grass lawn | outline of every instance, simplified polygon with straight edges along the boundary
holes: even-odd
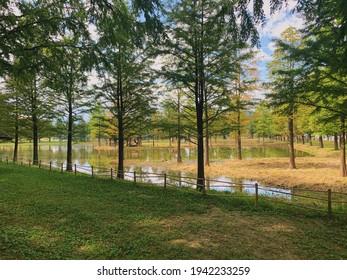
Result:
[[[87,177],[83,175],[63,174],[40,169],[1,163],[0,168],[0,259],[347,259],[347,218],[342,218],[330,220],[320,214],[309,212],[305,210],[278,206],[261,201],[261,208],[256,210],[253,205],[253,199],[209,196],[205,197],[196,191],[172,189],[163,190],[159,187]]]

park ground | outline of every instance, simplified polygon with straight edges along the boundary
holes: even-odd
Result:
[[[260,207],[256,210],[253,199],[224,196],[205,196],[194,190],[164,188],[128,182],[55,172],[37,168],[10,164],[0,163],[0,259],[271,259],[347,259],[347,224],[346,217],[335,217],[329,220],[325,214],[260,200]]]

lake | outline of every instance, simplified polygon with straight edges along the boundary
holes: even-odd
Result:
[[[168,184],[175,187],[186,187],[191,186],[195,183],[195,179],[189,179],[195,175],[177,171],[168,171],[149,165],[153,161],[165,161],[176,160],[177,154],[175,148],[141,147],[127,147],[125,150],[125,158],[130,162],[133,160],[143,162],[143,167],[126,166],[126,179],[131,179],[135,170],[137,173],[139,182],[157,183],[161,184],[164,178],[144,174],[151,173],[161,174],[166,172],[168,176]],[[117,163],[117,153],[116,149],[104,150],[97,149],[98,145],[88,144],[75,144],[73,147],[73,155],[74,163],[78,165],[78,172],[91,173],[91,166],[106,168],[114,167]],[[220,177],[216,178],[207,178],[207,188],[211,190],[233,192],[241,191],[249,194],[253,194],[255,181],[244,179],[243,180],[225,177]],[[278,157],[289,157],[289,152],[286,144],[277,146],[243,147],[242,152],[244,159]],[[52,162],[54,166],[59,166],[66,161],[66,144],[44,144],[39,146],[39,158],[44,163]],[[210,156],[211,161],[236,158],[236,147],[211,147]],[[18,156],[19,162],[21,158],[26,161],[32,158],[32,145],[23,144],[19,146]],[[182,157],[183,161],[195,160],[197,155],[197,149],[194,147],[186,147],[181,149]],[[0,156],[12,159],[13,145],[0,145]],[[290,191],[276,188],[272,190],[281,190],[285,194],[276,194],[284,198],[289,198]],[[296,151],[296,157],[311,156],[310,154],[300,151]],[[260,194],[272,195],[270,190],[260,190]],[[95,172],[99,172],[100,176],[103,171],[95,167]],[[240,189],[239,185],[245,186]]]
[[[163,186],[163,174],[167,173],[167,185],[171,187],[193,187],[196,182],[195,175],[190,173],[179,171],[165,170],[159,167],[151,166],[151,161],[167,161],[176,159],[176,148],[136,147],[128,147],[125,151],[125,156],[128,161],[126,169],[125,179],[130,180],[134,180],[134,172],[136,172],[136,178],[137,182],[145,182],[157,184]],[[90,144],[75,144],[73,147],[73,158],[79,172],[91,174],[91,166],[94,166],[94,176],[110,176],[110,166],[114,169],[117,162],[117,153],[115,149],[105,150],[98,150],[96,145]],[[292,200],[294,190],[269,186],[260,183],[249,179],[238,179],[223,176],[217,177],[206,178],[206,186],[208,190],[213,190],[218,192],[241,193],[245,195],[251,195],[255,193],[254,183],[259,183],[259,194],[267,196],[278,197],[287,200]],[[279,157],[289,157],[287,144],[276,146],[252,147],[246,147],[242,149],[244,159]],[[42,162],[47,164],[51,161],[56,166],[60,166],[60,164],[65,162],[66,154],[66,146],[57,144],[53,145],[44,144],[39,146],[39,157]],[[233,147],[213,147],[211,150],[211,161],[236,158],[236,149]],[[32,145],[24,144],[19,146],[18,162],[22,158],[27,162],[32,156]],[[196,159],[197,151],[195,147],[186,147],[182,149],[182,157],[184,161],[192,160]],[[0,157],[12,159],[13,145],[0,145]],[[296,157],[312,156],[311,154],[299,151],[296,151]],[[143,163],[141,167],[131,165],[131,160]],[[159,176],[146,173],[151,173],[160,174]]]
[[[97,145],[89,144],[75,144],[73,147],[73,159],[76,164],[84,166],[97,166],[106,168],[117,165],[117,153],[116,149],[104,150],[98,150]],[[177,156],[177,150],[173,148],[143,147],[127,147],[125,150],[125,159],[130,161],[134,160],[143,162],[147,164],[153,161],[168,161],[175,160]],[[242,150],[242,155],[244,159],[278,157],[289,157],[289,152],[286,144],[276,146],[244,147]],[[51,161],[54,163],[66,162],[66,146],[57,144],[51,145],[44,144],[39,146],[39,159],[47,163]],[[235,147],[216,147],[211,147],[210,156],[211,161],[227,159],[232,159],[237,157]],[[195,160],[197,156],[197,150],[194,146],[182,148],[181,151],[183,161],[191,160]],[[27,144],[23,144],[19,146],[18,159],[28,159],[32,158],[32,146]],[[0,145],[0,156],[12,158],[13,150],[13,144],[11,145]],[[312,156],[307,152],[296,151],[296,157]]]

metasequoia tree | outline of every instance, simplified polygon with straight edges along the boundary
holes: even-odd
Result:
[[[272,78],[271,87],[271,93],[267,94],[267,96],[271,101],[271,105],[275,107],[279,113],[288,117],[289,154],[290,162],[290,168],[296,169],[294,145],[294,117],[297,111],[298,89],[298,76],[300,73],[299,62],[292,58],[288,52],[277,43],[276,45],[276,49],[273,55],[273,61],[268,64],[270,71],[270,77]],[[300,35],[296,29],[291,27],[285,30],[281,35],[281,42],[286,44],[293,48],[299,48],[300,44]]]
[[[306,20],[306,25],[304,30],[302,30],[304,41],[304,47],[297,49],[282,43],[282,46],[291,52],[291,56],[303,64],[301,72],[302,80],[300,87],[302,97],[300,101],[301,104],[312,106],[318,109],[325,109],[336,115],[340,120],[341,157],[340,158],[340,173],[343,177],[347,176],[346,161],[345,138],[346,130],[345,125],[347,113],[346,109],[347,99],[347,82],[346,78],[347,74],[347,47],[345,34],[346,30],[346,16],[344,13],[346,5],[339,1],[337,6],[336,1],[329,0],[325,1],[311,0],[312,1],[304,1],[298,6],[298,10],[303,14]],[[313,5],[305,5],[309,2]]]
[[[251,97],[251,92],[260,88],[256,83],[258,79],[258,74],[256,64],[256,62],[253,58],[254,53],[249,51],[245,48],[238,51],[236,57],[239,63],[237,68],[235,81],[231,82],[229,87],[230,93],[229,92],[230,100],[230,112],[228,115],[232,129],[235,133],[236,137],[237,153],[237,157],[240,161],[242,158],[242,146],[241,133],[245,126],[246,126],[247,114],[246,110],[251,108],[249,107],[254,104],[254,98]]]
[[[1,1],[0,5],[1,7],[0,17],[1,21],[0,30],[0,74],[16,75],[16,79],[20,80],[21,93],[26,104],[26,111],[21,113],[23,116],[30,117],[32,125],[33,153],[33,163],[38,164],[38,156],[39,122],[45,117],[47,117],[48,108],[51,104],[53,99],[46,94],[44,87],[44,78],[47,73],[50,63],[50,59],[55,53],[53,50],[58,47],[70,47],[77,48],[76,41],[69,41],[59,40],[67,33],[72,34],[80,30],[85,29],[85,22],[83,17],[84,5],[80,0],[63,1],[53,2],[48,0],[46,1]]]
[[[14,144],[13,161],[16,162],[18,158],[19,135],[20,125],[20,112],[22,111],[20,95],[19,89],[18,82],[15,77],[7,76],[5,81],[6,83],[6,89],[4,93],[0,94],[0,106],[1,118],[6,125],[7,131],[13,132],[14,136]]]
[[[248,7],[249,1],[220,1],[198,0],[184,0],[174,3],[168,17],[169,26],[167,31],[169,36],[165,46],[168,53],[175,57],[177,71],[169,71],[165,68],[166,77],[174,83],[182,83],[194,105],[196,129],[195,133],[198,151],[197,162],[197,188],[205,192],[204,151],[204,136],[206,136],[206,130],[204,130],[212,119],[226,109],[224,105],[226,99],[225,84],[229,75],[234,72],[235,64],[230,63],[230,58],[237,48],[239,44],[251,38],[254,45],[258,40],[258,34],[255,28],[255,22],[261,22],[264,18],[262,7],[263,1],[253,1],[254,5],[253,13],[249,12]],[[216,108],[214,116],[209,115],[209,110],[212,106]]]
[[[91,91],[87,90],[87,77],[82,65],[82,53],[77,49],[60,48],[62,49],[56,49],[53,57],[51,59],[45,85],[51,89],[52,96],[55,96],[54,101],[58,109],[58,113],[57,118],[66,119],[67,124],[66,131],[67,146],[66,165],[66,170],[71,172],[73,167],[72,160],[72,143],[74,135],[74,129],[76,121],[81,121],[82,114],[87,112],[91,104]]]
[[[135,133],[139,130],[143,130],[145,125],[149,123],[148,120],[152,111],[150,103],[154,103],[154,99],[151,93],[152,80],[150,75],[148,58],[146,55],[146,46],[144,42],[145,34],[145,29],[136,19],[134,12],[126,5],[125,1],[119,1],[115,7],[102,10],[103,16],[96,19],[96,24],[100,37],[98,43],[99,61],[97,66],[102,83],[99,87],[104,106],[113,116],[110,120],[117,120],[112,124],[117,128],[118,134],[118,157],[117,178],[124,178],[124,146],[126,138],[130,136],[130,133]]]

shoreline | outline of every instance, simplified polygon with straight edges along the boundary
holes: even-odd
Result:
[[[244,179],[258,181],[262,184],[267,184],[274,187],[289,188],[297,188],[319,190],[326,190],[330,189],[333,191],[347,193],[347,177],[340,177],[339,172],[339,152],[331,148],[318,148],[320,147],[297,144],[295,149],[306,152],[311,153],[312,157],[296,157],[297,169],[289,169],[289,158],[285,157],[262,158],[237,160],[238,159],[228,159],[211,162],[211,166],[205,166],[205,176],[213,178],[223,176],[236,179]],[[179,171],[196,174],[196,160],[179,163],[172,161],[150,162],[141,162],[126,160],[126,166],[151,166],[170,171]]]
[[[227,177],[234,179],[242,179],[258,181],[261,184],[284,188],[298,188],[320,190],[329,190],[347,193],[347,178],[339,176],[340,151],[335,151],[332,147],[320,148],[316,145],[312,146],[305,144],[295,144],[295,150],[306,152],[313,156],[307,157],[296,157],[297,169],[289,169],[289,157],[259,158],[238,160],[236,159],[225,159],[212,161],[210,166],[205,167],[205,176],[210,178]],[[129,160],[125,159],[125,166],[134,166],[139,167],[150,166],[169,171],[178,171],[190,173],[195,177],[196,171],[196,160],[187,160],[182,163],[178,163],[174,160],[163,160],[149,161]],[[256,139],[247,139],[244,143],[243,148],[259,146]],[[225,142],[220,141],[216,146],[225,147],[232,147],[232,141]],[[282,142],[266,142],[265,146],[279,145],[284,146],[288,143]],[[133,147],[132,150],[145,149],[153,148],[146,145],[142,147]],[[109,158],[109,165],[116,165],[116,160]],[[99,148],[115,149],[115,147],[109,147],[105,146]],[[165,146],[155,148],[169,148]],[[175,149],[174,144],[171,148]]]

